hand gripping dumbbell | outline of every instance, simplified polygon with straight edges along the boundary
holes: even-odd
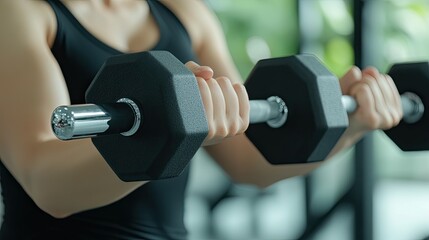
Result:
[[[194,75],[179,61],[168,52],[144,52],[113,57],[104,64],[86,93],[86,101],[92,104],[59,107],[54,112],[52,118],[52,126],[55,133],[60,139],[69,139],[91,137],[94,144],[117,175],[124,181],[131,181],[167,178],[179,175],[200,146],[207,134],[208,129],[203,107]],[[348,125],[347,115],[344,108],[353,110],[351,97],[342,96],[337,79],[315,57],[308,55],[263,60],[258,63],[250,75],[246,85],[249,95],[251,100],[250,119],[251,125],[246,133],[249,138],[267,159],[273,164],[313,162],[323,160],[334,146]],[[268,124],[255,124],[264,122]]]

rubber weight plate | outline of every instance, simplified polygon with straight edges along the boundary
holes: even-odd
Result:
[[[270,163],[275,164],[300,163],[313,162],[324,160],[348,126],[348,117],[341,103],[341,92],[338,79],[325,68],[317,58],[311,55],[298,55],[289,57],[261,60],[257,64],[251,73],[245,85],[250,99],[266,99],[271,96],[279,96],[285,101],[289,111],[287,122],[280,128],[272,128],[264,123],[250,125],[246,133],[248,137]]]
[[[429,62],[419,62],[417,63],[406,63],[393,65],[388,74],[392,77],[397,87],[400,94],[407,92],[411,92],[419,96],[422,101],[425,108],[424,114],[418,122],[411,124],[401,121],[399,125],[385,132],[397,145],[402,151],[414,151],[429,150],[429,138],[425,136],[429,129],[429,96],[428,92],[429,86]]]
[[[142,112],[142,124],[138,132],[129,138],[119,134],[95,138],[91,139],[96,147],[116,174],[125,181],[151,180],[178,176],[186,166],[198,149],[208,133],[208,129],[200,94],[194,74],[187,69],[181,62],[168,52],[156,51],[116,56],[107,61],[100,70],[86,93],[86,99],[88,103],[112,103],[122,98],[129,98],[138,104]]]

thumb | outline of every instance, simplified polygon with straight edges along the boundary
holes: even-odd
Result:
[[[196,77],[200,77],[206,80],[208,80],[212,78],[214,74],[213,70],[210,67],[206,66],[201,66],[195,62],[191,61],[190,61],[185,64],[185,65],[189,70],[193,72]]]
[[[354,66],[352,68],[348,70],[344,76],[340,78],[340,84],[341,90],[343,94],[347,94],[350,92],[351,86],[362,79],[362,73],[360,69],[358,67]]]

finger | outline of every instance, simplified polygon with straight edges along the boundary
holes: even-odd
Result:
[[[375,81],[377,84],[381,94],[382,95],[387,108],[390,110],[390,108],[392,108],[396,107],[395,104],[395,98],[390,86],[389,85],[385,76],[380,74],[380,75],[375,78]]]
[[[200,67],[200,65],[193,61],[187,61],[189,62],[185,63],[185,66],[190,70],[193,72],[195,70],[199,67]]]
[[[369,75],[375,78],[380,75],[380,74],[377,68],[373,67],[369,66],[371,67],[366,67],[366,68],[362,70],[362,74],[365,75]]]
[[[376,111],[375,100],[372,92],[369,85],[365,83],[357,84],[351,87],[350,91],[350,95],[354,97],[359,104],[360,107],[352,115],[361,114],[363,117],[363,119],[366,119],[366,123],[363,123],[370,129],[374,129],[378,128],[380,120]]]
[[[351,87],[350,94],[353,98],[354,97],[359,104],[359,106],[371,111],[371,110],[375,111],[376,107],[375,104],[375,100],[369,85],[366,83],[359,83],[361,84],[356,84]],[[361,109],[356,109],[359,110]]]
[[[376,112],[380,115],[380,117],[382,120],[379,127],[383,129],[388,128],[392,125],[393,121],[393,119],[389,110],[389,107],[378,84],[376,79],[371,76],[367,75],[363,77],[363,81],[370,86],[371,91],[373,95],[375,103],[375,108]]]
[[[368,67],[362,71],[363,76],[367,75],[371,76],[376,82],[378,84],[382,94],[384,98],[386,103],[392,103],[396,100],[393,99],[395,98],[393,92],[392,94],[391,88],[388,83],[387,80],[384,75],[379,73],[379,72],[376,68],[372,67]]]
[[[210,124],[213,120],[213,107],[212,98],[211,94],[210,89],[207,83],[204,79],[197,77],[198,86],[200,91],[202,100],[204,107],[206,115],[207,121]]]
[[[340,84],[341,90],[343,94],[348,94],[352,85],[356,83],[356,81],[357,81],[361,80],[362,76],[361,72],[359,68],[355,66],[353,66],[340,80]]]
[[[210,89],[211,97],[212,97],[213,109],[213,120],[219,123],[225,121],[226,117],[225,118],[226,109],[224,96],[221,88],[216,80],[212,78],[213,79],[206,81]]]
[[[218,81],[219,85],[222,89],[226,104],[226,121],[227,119],[226,125],[228,128],[228,136],[234,136],[240,133],[244,132],[244,125],[242,120],[239,114],[240,109],[239,100],[235,90],[234,89],[231,80],[225,77],[221,77],[216,79]]]
[[[242,132],[243,132],[247,129],[249,124],[250,104],[248,95],[246,90],[243,84],[238,83],[233,85],[233,87],[235,91],[238,98],[239,106],[239,115],[241,118],[243,122],[243,127]]]
[[[391,124],[395,125],[399,123],[400,117],[399,109],[401,109],[401,105],[398,105],[397,98],[399,98],[399,93],[398,95],[396,90],[396,92],[392,91],[392,87],[389,83],[389,81],[386,77],[386,75],[380,74],[379,78],[377,78],[377,84],[378,84],[383,95],[386,103],[386,108],[389,112],[391,116],[392,120]]]
[[[394,96],[395,104],[398,106],[402,106],[400,94],[393,79],[389,75],[385,75],[385,77],[389,86],[390,86],[392,92]]]
[[[389,75],[385,75],[387,83],[389,86],[393,94],[394,98],[394,105],[396,110],[397,116],[395,116],[399,119],[395,119],[397,125],[399,123],[403,116],[403,112],[401,98],[398,90],[393,80]]]
[[[212,78],[214,74],[213,70],[210,67],[206,66],[201,66],[195,62],[191,61],[190,61],[185,64],[185,65],[189,70],[193,72],[196,77],[200,77],[206,80],[208,80]]]
[[[225,110],[227,118],[235,118],[239,116],[239,105],[238,98],[230,80],[228,78],[224,77],[220,77],[216,79],[219,85],[222,90],[225,101],[225,105],[226,109]]]

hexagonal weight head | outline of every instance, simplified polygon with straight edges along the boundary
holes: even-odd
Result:
[[[198,87],[193,73],[188,70],[183,64],[168,52],[156,51],[116,56],[108,60],[99,71],[86,94],[86,99],[88,103],[100,104],[105,103],[113,103],[122,98],[129,98],[138,104],[142,112],[142,124],[136,134],[130,137],[126,137],[118,134],[91,139],[98,150],[119,178],[125,181],[132,181],[151,180],[178,176],[186,166],[198,149],[208,133],[207,123]]]
[[[428,92],[429,86],[429,62],[417,62],[415,63],[408,63],[396,64],[392,66],[388,73],[393,79],[400,94],[407,92],[411,92],[419,96],[422,101],[425,108],[424,114],[418,122],[410,124],[403,121],[401,121],[399,125],[389,130],[384,131],[388,137],[392,139],[401,150],[406,151],[414,151],[429,150],[429,138],[425,136],[429,129],[429,96]]]
[[[258,62],[245,84],[249,95],[249,99],[266,99],[271,96],[279,96],[285,101],[289,111],[287,122],[283,127],[275,129],[264,123],[251,125],[246,133],[248,137],[271,164],[299,163],[314,162],[324,160],[347,127],[348,123],[348,117],[341,103],[341,92],[337,78],[324,67],[317,58],[311,55],[299,55],[288,57],[262,60]]]

